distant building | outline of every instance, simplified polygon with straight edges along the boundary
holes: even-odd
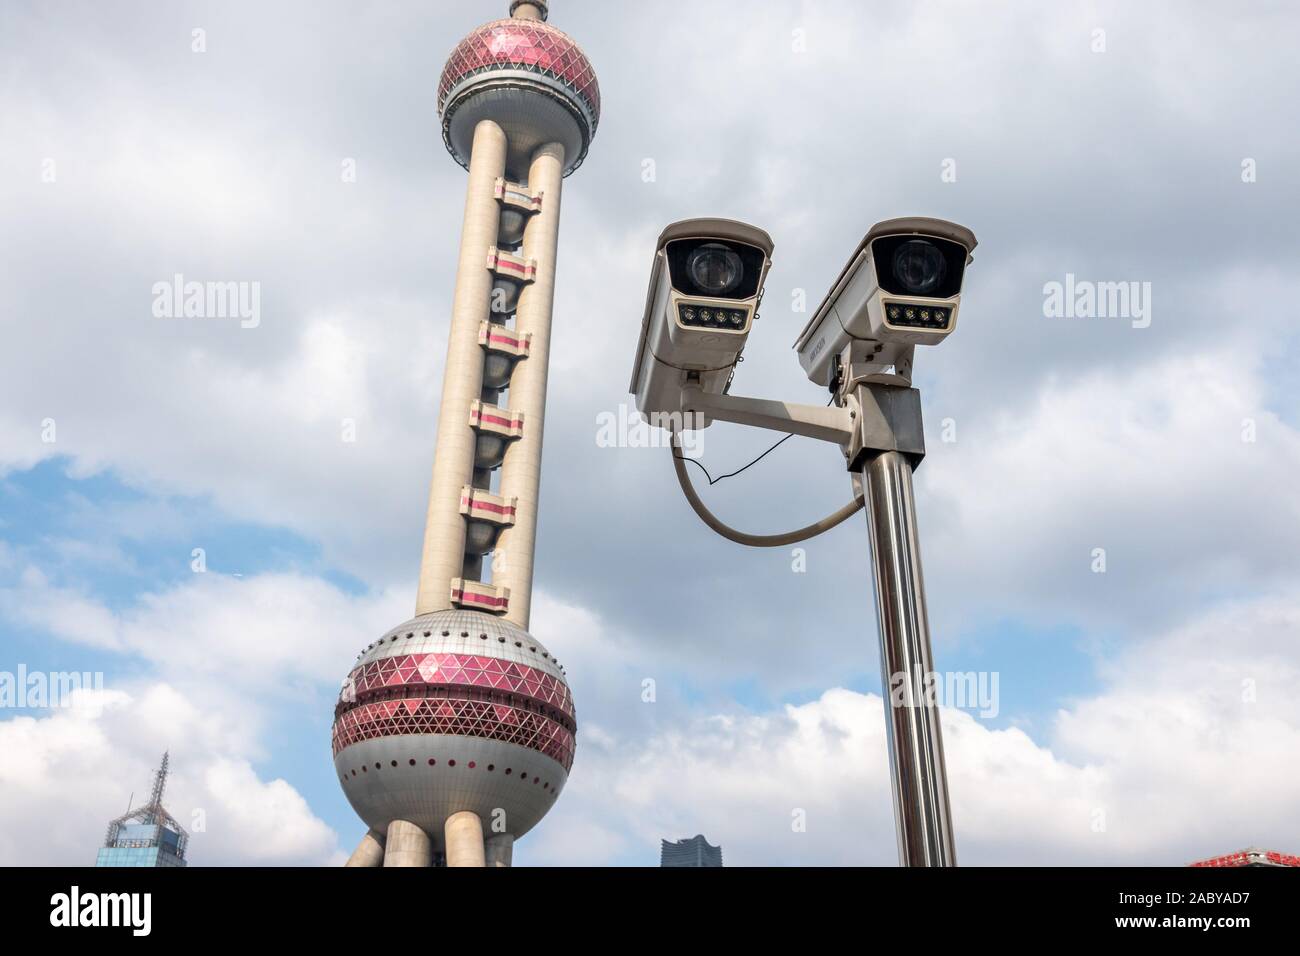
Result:
[[[109,824],[105,839],[105,845],[99,850],[95,866],[100,867],[183,867],[187,865],[185,858],[188,834],[162,806],[162,797],[168,772],[169,755],[164,753],[161,765],[156,773],[149,803],[116,819]]]
[[[721,846],[711,846],[701,834],[692,838],[675,841],[663,840],[661,846],[661,867],[723,867]]]
[[[1300,856],[1261,849],[1252,847],[1226,855],[1194,862],[1188,865],[1195,867],[1264,867],[1269,866],[1300,867]]]

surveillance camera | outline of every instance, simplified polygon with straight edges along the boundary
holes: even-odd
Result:
[[[912,345],[937,345],[955,329],[965,266],[969,263],[977,239],[968,228],[936,218],[910,217],[879,222],[869,231],[795,343],[801,365],[811,380],[826,387],[833,383],[837,358],[855,341],[874,343],[873,361],[881,367],[893,364],[897,357],[910,354]]]
[[[640,414],[653,423],[682,413],[681,394],[685,386],[698,386],[705,394],[723,394],[742,352],[757,311],[773,247],[772,239],[765,231],[738,221],[706,218],[680,221],[667,227],[658,239],[630,388]]]

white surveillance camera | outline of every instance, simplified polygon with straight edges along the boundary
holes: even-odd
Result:
[[[832,385],[846,348],[855,343],[874,343],[866,350],[874,364],[882,368],[899,363],[904,356],[910,367],[911,346],[938,344],[955,329],[964,272],[977,242],[972,230],[952,222],[924,217],[907,217],[880,222],[871,228],[795,343],[801,365],[812,382],[825,386]]]
[[[640,414],[653,424],[682,413],[681,395],[686,386],[697,386],[706,394],[724,394],[754,322],[774,244],[765,231],[738,221],[706,218],[680,221],[667,227],[658,240],[630,388]]]

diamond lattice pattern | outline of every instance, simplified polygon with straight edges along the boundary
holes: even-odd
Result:
[[[411,734],[442,734],[489,738],[526,747],[547,755],[562,765],[567,773],[572,764],[576,740],[569,730],[545,716],[491,701],[434,697],[377,701],[360,705],[339,715],[335,721],[332,741],[334,754],[356,742],[375,738]]]
[[[449,58],[439,83],[438,108],[442,114],[452,88],[466,76],[498,68],[523,69],[543,74],[562,82],[586,103],[592,114],[594,134],[600,111],[600,90],[592,65],[575,41],[563,32],[540,21],[506,19],[485,24],[472,32],[459,43]]]
[[[354,669],[345,685],[345,697],[341,694],[341,702],[362,697],[368,691],[414,684],[461,685],[488,688],[522,695],[561,712],[571,720],[575,719],[573,700],[568,687],[563,681],[539,669],[515,662],[490,656],[448,653],[425,653],[388,657],[366,663]]]

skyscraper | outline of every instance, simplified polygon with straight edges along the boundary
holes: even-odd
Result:
[[[675,841],[661,840],[661,867],[723,867],[721,846],[711,846],[701,834],[694,837]]]
[[[105,837],[104,846],[99,850],[95,866],[100,867],[186,867],[185,855],[188,839],[187,831],[161,806],[169,767],[169,753],[164,753],[161,764],[156,772],[149,802],[136,810],[130,810],[110,823]]]
[[[513,0],[509,17],[477,28],[454,48],[437,87],[443,139],[453,158],[469,171],[415,616],[365,648],[345,682],[335,712],[333,747],[336,770],[350,803],[370,828],[348,865],[423,866],[442,861],[451,866],[510,865],[514,840],[535,826],[562,790],[575,752],[576,719],[564,672],[553,656],[528,633],[562,180],[583,162],[598,122],[601,97],[592,66],[574,40],[548,24],[548,2]]]

